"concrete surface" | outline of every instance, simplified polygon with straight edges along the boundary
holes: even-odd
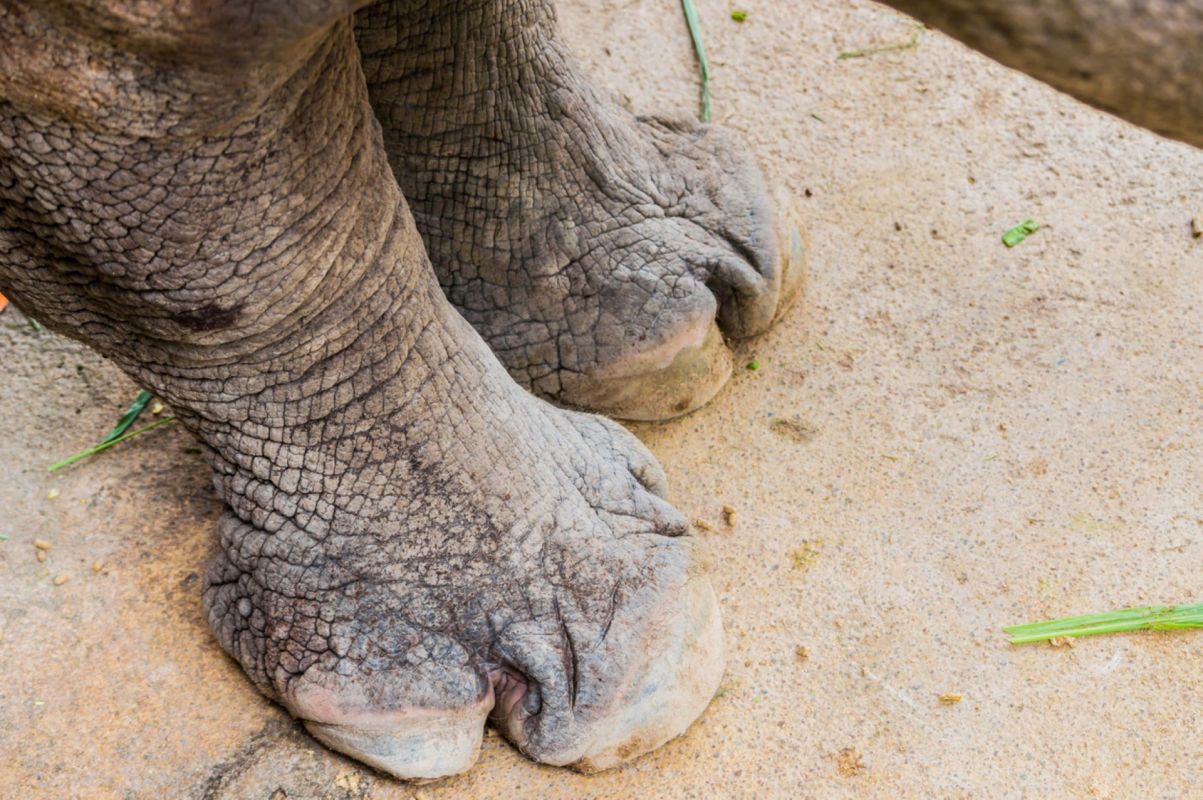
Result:
[[[197,592],[218,506],[183,432],[170,426],[52,477],[44,466],[95,441],[135,394],[135,387],[92,353],[28,326],[13,309],[1,315],[0,446],[0,643],[0,796],[7,798],[512,798],[757,797],[1174,798],[1200,795],[1203,632],[1094,638],[1070,648],[1008,646],[1002,624],[1150,602],[1200,601],[1203,521],[1203,241],[1192,239],[1188,220],[1203,211],[1203,155],[1108,119],[926,31],[915,48],[838,61],[839,52],[909,40],[913,23],[869,3],[740,1],[748,21],[734,23],[727,2],[698,3],[714,68],[715,117],[743,130],[772,173],[805,199],[816,250],[808,294],[773,333],[742,348],[742,361],[759,360],[704,410],[677,423],[637,428],[668,469],[678,506],[708,523],[732,655],[723,691],[689,735],[625,769],[591,778],[535,766],[490,733],[479,764],[469,775],[420,788],[401,785],[324,750],[253,690],[208,635]],[[640,110],[694,112],[695,72],[677,0],[566,2],[561,16],[572,40],[600,80]],[[1030,215],[1046,227],[1011,251],[998,241],[1004,229]],[[723,503],[738,509],[733,531],[720,524]],[[36,561],[35,537],[52,543],[44,564]]]

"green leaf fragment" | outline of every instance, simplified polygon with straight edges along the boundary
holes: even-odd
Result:
[[[1028,218],[1018,224],[1005,232],[1002,236],[1003,243],[1009,248],[1014,247],[1023,241],[1030,235],[1039,230],[1041,226],[1034,219]]]
[[[1011,635],[1011,644],[1022,644],[1044,641],[1058,637],[1080,637],[1100,634],[1144,630],[1165,630],[1203,628],[1203,604],[1190,605],[1133,607],[1110,612],[1078,616],[1005,627],[1004,631]]]
[[[130,407],[119,419],[115,428],[101,440],[100,444],[111,442],[125,433],[136,420],[147,406],[152,398],[151,392],[143,390],[138,395]]]
[[[739,10],[735,10],[731,12],[731,19],[737,22],[741,22],[745,21],[748,17],[748,13],[745,11]]]
[[[760,369],[760,364],[758,360],[753,359],[746,365],[746,369],[754,371]]]
[[[711,99],[709,85],[709,65],[702,40],[697,13],[693,0],[681,0],[691,38],[699,64],[701,83],[701,98],[700,119],[704,122],[709,122],[711,118]]]

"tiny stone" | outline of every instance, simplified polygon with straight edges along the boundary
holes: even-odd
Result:
[[[45,551],[41,550],[36,550],[36,560],[40,563],[46,561],[46,555]]]
[[[45,540],[41,539],[35,539],[33,542],[34,547],[40,550],[48,550],[52,547],[51,543]]]
[[[723,520],[726,526],[734,529],[736,521],[736,509],[729,505],[723,505],[722,510]]]
[[[804,663],[808,660],[810,656],[808,648],[801,645],[795,647],[794,653],[797,660]]]
[[[1048,640],[1050,645],[1055,648],[1067,647],[1072,648],[1076,647],[1076,639],[1072,637],[1059,636],[1061,637],[1053,637]]]
[[[162,413],[165,407],[163,403],[159,400],[155,400],[151,406],[151,411],[152,415],[158,416]]]
[[[237,606],[239,614],[243,617],[249,617],[252,612],[252,605],[249,599],[245,597],[239,599]]]
[[[699,530],[705,532],[712,532],[715,530],[713,526],[705,520],[698,518],[693,521],[693,525]]]
[[[938,698],[940,703],[945,704],[954,704],[959,703],[962,699],[962,695],[955,693],[943,693],[945,694],[940,694]]]
[[[91,568],[93,572],[98,573],[104,568],[105,564],[104,560],[97,560],[92,564]]]
[[[61,586],[68,582],[70,578],[65,574],[60,574],[53,579],[52,583],[56,586]]]
[[[53,500],[59,497],[61,491],[57,488],[52,488],[47,495],[47,500]]]
[[[1192,218],[1191,229],[1193,238],[1203,238],[1203,215]]]

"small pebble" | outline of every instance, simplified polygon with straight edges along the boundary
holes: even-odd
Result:
[[[940,694],[938,698],[940,703],[945,704],[954,704],[959,703],[962,699],[962,695],[955,693],[943,693],[945,694]]]
[[[93,572],[98,573],[105,567],[105,562],[102,560],[97,560],[92,564],[91,568]]]
[[[60,574],[53,579],[52,583],[56,586],[61,586],[68,582],[70,578],[67,574]]]
[[[47,495],[47,500],[54,500],[60,496],[60,489],[56,488],[52,488]]]
[[[36,560],[40,563],[46,561],[46,554],[44,550],[36,550]]]
[[[794,651],[795,657],[799,662],[806,662],[810,656],[808,648],[802,645],[796,646]]]
[[[715,530],[713,526],[705,520],[698,518],[693,521],[694,527],[703,532],[712,532]]]
[[[34,547],[40,550],[48,550],[52,547],[51,543],[45,540],[41,539],[35,539],[33,542]]]
[[[729,505],[723,505],[722,510],[723,520],[726,526],[734,529],[736,520],[736,509]]]
[[[165,407],[163,403],[159,400],[155,400],[151,406],[151,411],[152,415],[158,416],[162,413]]]

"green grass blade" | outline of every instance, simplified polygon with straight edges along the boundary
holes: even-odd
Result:
[[[699,21],[693,0],[681,0],[691,38],[699,64],[701,81],[701,104],[700,117],[703,122],[711,122],[711,99],[709,85],[709,65],[701,35]]]
[[[160,426],[175,421],[176,416],[169,416],[157,420],[139,428],[121,435],[114,439],[102,442],[88,449],[69,457],[50,466],[47,471],[52,472],[75,463],[105,450],[120,443]]]
[[[120,418],[115,428],[101,440],[101,444],[110,442],[119,437],[127,431],[150,402],[152,396],[150,392],[143,390],[139,394],[131,406]]]
[[[1020,644],[1044,641],[1057,637],[1080,637],[1101,634],[1142,630],[1172,630],[1194,628],[1203,628],[1203,604],[1172,606],[1150,606],[1127,608],[1105,613],[1091,614],[1004,627],[1004,631],[1011,635],[1011,644]]]

